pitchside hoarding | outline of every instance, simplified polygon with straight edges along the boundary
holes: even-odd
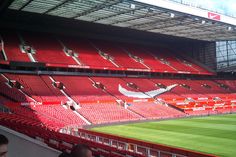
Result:
[[[135,0],[135,1],[144,3],[167,9],[176,11],[201,17],[213,20],[218,21],[236,26],[236,18],[232,16],[236,16],[236,0],[206,0],[202,1],[198,0]],[[207,11],[210,10],[212,11]]]

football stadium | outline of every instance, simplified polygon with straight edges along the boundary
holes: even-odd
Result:
[[[0,156],[17,157],[74,157],[75,148],[86,149],[86,153],[91,152],[90,155],[79,155],[78,157],[226,157],[234,157],[236,153],[236,12],[236,0],[206,0],[202,1],[192,0],[0,0],[0,7]]]

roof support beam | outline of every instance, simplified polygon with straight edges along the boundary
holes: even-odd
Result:
[[[24,5],[19,8],[19,12],[20,11],[25,8],[28,4],[32,2],[34,0],[29,0],[29,1],[24,4]]]

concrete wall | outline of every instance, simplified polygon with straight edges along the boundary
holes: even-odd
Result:
[[[60,152],[54,149],[50,148],[45,144],[37,140],[31,138],[27,136],[9,129],[2,126],[0,126],[0,134],[2,134],[6,136],[9,140],[8,153],[8,157],[57,157],[60,153]]]

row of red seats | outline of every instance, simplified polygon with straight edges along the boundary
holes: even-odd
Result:
[[[155,48],[149,49],[144,46],[140,46],[128,44],[103,41],[96,40],[90,41],[83,39],[76,39],[64,37],[51,37],[51,35],[46,34],[24,33],[17,34],[11,33],[1,33],[1,36],[4,43],[4,51],[6,54],[8,61],[23,61],[27,62],[32,61],[56,64],[57,65],[84,65],[92,67],[96,67],[101,69],[108,68],[115,68],[118,70],[124,70],[125,67],[128,70],[136,69],[140,69],[145,71],[149,70],[153,70],[159,72],[166,72],[177,73],[182,72],[196,74],[210,74],[212,73],[197,65],[193,63],[188,62],[189,66],[183,60],[175,56],[167,50],[160,48]],[[19,46],[19,45],[23,43],[32,47],[35,52],[35,54],[32,53],[34,60],[31,59],[27,53],[22,53]],[[64,46],[65,47],[70,50],[72,50],[79,56],[72,56],[63,51]],[[99,52],[107,54],[112,60],[106,59],[99,54]],[[137,60],[137,57],[142,60],[141,61]]]
[[[8,84],[8,80],[6,80],[0,73],[0,94],[4,96],[4,97],[8,97],[9,98],[13,101],[25,102],[30,101],[27,97],[28,96],[26,96],[19,91],[19,90],[15,88],[11,88]]]
[[[48,113],[41,112],[41,113],[34,110],[29,107],[17,105],[14,103],[6,103],[5,106],[10,109],[10,110],[13,114],[11,115],[16,115],[21,117],[38,123],[43,126],[48,127],[54,130],[58,130],[66,126],[65,123],[62,122],[57,119],[51,115],[47,114]]]
[[[59,105],[31,105],[30,108],[40,114],[44,114],[48,116],[48,117],[52,117],[55,120],[60,121],[63,125],[64,123],[64,127],[72,127],[76,128],[83,126],[81,125],[86,125],[86,122],[84,121],[75,113],[69,108],[64,108],[63,106]]]
[[[52,147],[62,151],[66,151],[64,150],[70,151],[74,144],[85,144],[91,147],[93,152],[93,155],[101,155],[109,157],[124,157],[128,155],[128,156],[133,157],[144,157],[144,155],[139,154],[114,147],[91,141],[86,139],[64,134],[59,133],[42,126],[36,122],[30,120],[17,115],[12,114],[2,113],[0,111],[0,124],[7,127],[24,134],[41,141]]]
[[[107,104],[107,103],[105,104],[81,104],[81,108],[77,110],[79,111],[78,112],[94,124],[108,123],[119,122],[128,121],[137,120],[141,119],[141,117],[126,109],[122,106],[116,105],[118,104],[111,103]]]
[[[95,99],[102,100],[115,100],[113,97],[101,89],[97,89],[94,85],[94,81],[93,83],[87,76],[83,77],[71,76],[64,77],[66,76],[53,76],[54,80],[57,81],[62,82],[65,88],[64,91],[68,94],[69,94],[71,98],[72,98],[78,102],[86,100],[97,100]]]
[[[121,99],[126,100],[130,98],[122,94],[119,90],[119,85],[126,89],[130,91],[139,92],[146,92],[162,88],[157,85],[163,85],[164,87],[172,85],[177,84],[177,86],[163,94],[157,96],[157,98],[161,98],[165,100],[170,99],[178,99],[193,98],[191,99],[204,98],[223,97],[226,95],[234,95],[236,90],[234,86],[234,80],[223,80],[219,81],[201,80],[194,80],[172,79],[155,79],[133,78],[119,78],[97,77],[90,77],[92,78],[77,76],[53,76],[54,81],[61,82],[65,87],[63,90],[70,96],[77,101],[90,100],[96,99],[99,100],[110,100]],[[53,81],[47,76],[26,75],[4,74],[0,76],[0,84],[3,90],[0,92],[3,94],[9,96],[13,98],[17,101],[23,102],[28,101],[33,101],[28,96],[32,97],[37,101],[68,101],[67,97],[58,89],[52,85]],[[17,81],[24,87],[20,89],[23,93],[18,90],[18,89],[7,86],[8,80]],[[223,82],[228,88],[220,87],[218,83]],[[99,88],[94,85],[95,83],[99,83],[105,88]],[[132,88],[128,84],[133,83],[138,89]],[[204,85],[210,86],[206,88]]]
[[[135,103],[130,103],[128,108],[136,113],[140,114],[141,115],[146,118],[151,119],[156,119],[156,118],[160,119],[167,118],[172,118],[183,117],[187,115],[182,112],[177,110],[170,107],[165,106],[163,105],[157,104],[150,102],[139,102]]]
[[[4,113],[0,112],[0,124],[7,127],[36,139],[47,144],[49,146],[57,149],[63,151],[70,151],[74,144],[86,144],[92,148],[93,155],[98,155],[110,157],[123,157],[127,156],[134,157],[142,157],[151,155],[151,156],[155,157],[159,156],[168,157],[174,156],[178,157],[185,156],[212,157],[216,157],[213,155],[190,151],[179,148],[173,148],[168,146],[140,141],[134,139],[130,139],[122,137],[118,137],[113,135],[109,135],[101,133],[95,132],[90,131],[82,129],[78,129],[78,131],[73,131],[77,136],[72,136],[67,134],[63,134],[55,131],[43,126],[39,125],[35,122],[29,119],[26,119],[20,116],[12,114]]]
[[[224,88],[219,86],[218,81],[203,80],[159,79],[130,78],[116,78],[94,77],[66,76],[53,76],[50,80],[49,76],[21,75],[9,74],[5,74],[0,76],[0,85],[2,88],[1,93],[6,96],[16,101],[22,102],[33,101],[29,98],[32,98],[37,101],[60,101],[65,102],[69,100],[69,97],[73,99],[78,103],[85,101],[103,101],[108,100],[113,102],[117,99],[125,100],[126,101],[138,99],[140,100],[141,98],[130,97],[123,94],[119,91],[119,85],[129,91],[135,92],[143,94],[147,92],[161,88],[160,85],[165,86],[176,84],[179,84],[171,90],[161,94],[154,99],[161,99],[166,102],[174,105],[178,102],[183,102],[190,98],[194,101],[198,102],[202,100],[204,102],[211,99],[218,98],[220,100],[226,101],[234,99],[236,95],[234,94],[236,90],[232,87]],[[7,84],[9,80],[14,80],[19,82],[23,86],[20,90],[13,87],[9,87]],[[57,88],[52,85],[53,81],[57,81],[61,82],[64,86],[63,91],[68,95],[65,95]],[[106,120],[99,120],[98,121],[91,120],[92,123],[97,123],[106,122]],[[86,106],[80,110],[86,112],[87,112]],[[94,86],[95,83],[99,84],[101,86]],[[122,112],[121,110],[116,107],[118,112]],[[225,96],[230,97],[226,100]],[[116,121],[123,120],[118,118]],[[229,84],[230,81],[224,81]],[[124,115],[122,119],[126,119]],[[204,84],[210,87],[203,86]],[[93,116],[88,116],[88,119]],[[232,79],[231,82],[235,82]],[[88,110],[92,112],[92,109]],[[200,106],[194,106],[197,107],[202,107]],[[86,117],[86,114],[83,115]]]

